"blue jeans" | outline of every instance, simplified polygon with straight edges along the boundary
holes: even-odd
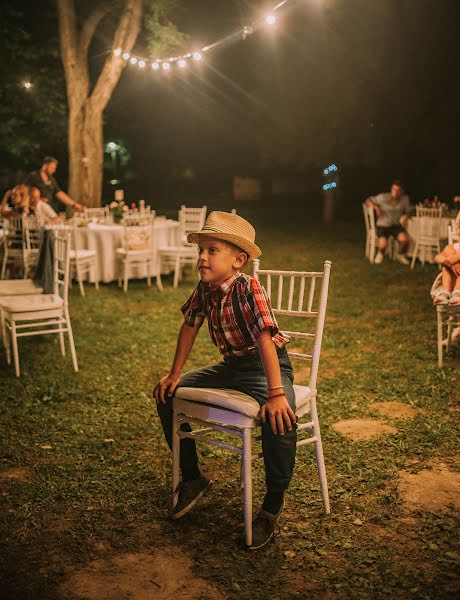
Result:
[[[234,389],[253,397],[261,406],[268,401],[267,382],[260,356],[257,352],[249,355],[226,357],[218,364],[185,373],[180,379],[179,387],[198,387]],[[282,435],[272,433],[268,418],[262,426],[262,447],[264,458],[267,492],[285,492],[291,479],[295,461],[297,436],[296,427]],[[194,439],[184,438],[180,444],[180,463],[183,481],[199,477],[198,459]],[[291,408],[295,413],[295,396],[293,388],[293,369],[285,347],[277,350],[285,395]],[[172,396],[165,395],[166,404],[159,403],[157,407],[166,439],[170,448],[172,447]],[[185,431],[191,431],[190,425],[185,423],[180,426]]]

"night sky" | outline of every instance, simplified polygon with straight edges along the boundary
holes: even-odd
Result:
[[[128,65],[106,111],[105,141],[122,139],[132,157],[131,164],[135,193],[149,198],[158,189],[167,190],[171,177],[190,167],[203,188],[214,194],[228,187],[233,174],[263,174],[277,172],[321,173],[323,167],[333,161],[340,165],[345,193],[359,200],[363,195],[383,191],[396,176],[404,181],[414,200],[437,193],[446,198],[460,192],[460,83],[457,70],[460,60],[459,13],[457,0],[293,0],[278,13],[279,22],[276,29],[267,28],[209,55],[200,67],[190,66],[186,73],[151,73]],[[215,0],[188,0],[177,14],[177,26],[190,36],[190,47],[198,47],[215,41],[264,13],[276,2]],[[95,72],[110,44],[107,21],[98,33],[91,49],[91,67]],[[133,52],[145,56],[142,36]]]

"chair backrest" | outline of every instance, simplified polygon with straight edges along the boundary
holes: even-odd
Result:
[[[205,204],[200,208],[189,208],[182,204],[179,214],[180,238],[184,244],[187,244],[187,235],[202,228],[206,219],[207,206]]]
[[[21,215],[19,216],[10,216],[4,219],[3,225],[6,237],[6,244],[8,248],[17,249],[25,249],[25,239],[23,223],[24,223],[23,218],[26,215]]]
[[[448,243],[451,245],[455,243],[459,243],[460,241],[460,231],[456,231],[453,227],[452,225],[448,225]]]
[[[92,218],[100,219],[98,218],[105,219],[110,215],[109,209],[106,205],[105,207],[89,208],[85,208],[84,211],[84,215],[89,219],[94,219]]]
[[[151,223],[140,225],[132,225],[124,224],[124,234],[123,239],[124,249],[126,252],[141,251],[149,251],[153,252],[153,220]]]
[[[376,228],[375,225],[375,213],[373,207],[364,202],[362,205],[364,218],[365,221],[366,233],[374,232]]]
[[[319,362],[324,326],[327,303],[331,263],[330,261],[324,261],[324,271],[316,272],[272,270],[260,269],[259,259],[254,259],[254,276],[260,280],[262,276],[266,291],[271,303],[274,314],[303,319],[312,323],[311,327],[302,327],[302,330],[282,330],[293,339],[299,339],[305,343],[311,340],[311,349],[309,353],[288,350],[289,356],[310,362],[309,386],[314,391],[316,386]]]
[[[68,302],[68,294],[70,267],[70,244],[71,232],[66,228],[56,228],[54,231],[54,237],[53,252],[54,250],[53,265],[54,266],[53,273],[54,278],[53,287],[53,293],[62,297],[64,301],[64,304],[67,308]]]
[[[441,219],[442,215],[443,209],[442,207],[437,208],[433,208],[425,207],[424,206],[420,204],[416,206],[416,216],[419,217],[426,217],[437,218]]]
[[[23,229],[25,241],[25,247],[27,251],[31,252],[35,251],[38,255],[40,244],[40,224],[37,216],[33,215],[23,215]]]
[[[425,216],[418,216],[416,219],[416,231],[417,241],[422,244],[430,244],[438,242],[441,236],[441,220],[439,217]]]
[[[122,225],[131,226],[152,225],[154,221],[155,217],[155,211],[147,213],[136,212],[124,214],[122,221]]]

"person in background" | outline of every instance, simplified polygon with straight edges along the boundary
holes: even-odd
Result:
[[[79,212],[84,212],[84,207],[70,198],[60,187],[54,176],[57,168],[58,162],[56,158],[47,155],[43,160],[43,164],[39,170],[29,173],[25,181],[26,186],[38,188],[42,199],[46,199],[55,212],[59,212],[63,210],[63,206],[68,206]]]
[[[441,304],[460,305],[460,242],[457,241],[452,244],[447,245],[435,258],[435,262],[441,266],[441,287],[436,288],[432,295],[434,304]],[[455,220],[455,233],[460,234],[460,211]]]
[[[30,214],[29,199],[29,188],[22,184],[16,186],[12,189],[6,191],[2,200],[0,207],[0,211],[2,216],[7,219],[8,217],[15,216],[19,216],[23,214]]]
[[[405,194],[400,180],[395,180],[392,184],[390,192],[382,193],[376,196],[368,198],[367,203],[375,209],[377,217],[377,221],[378,251],[374,262],[379,265],[384,261],[384,256],[388,243],[388,238],[392,236],[397,239],[399,246],[399,250],[397,256],[397,261],[405,265],[410,265],[406,255],[409,245],[409,238],[406,229],[411,208],[409,197]]]
[[[63,220],[61,218],[47,202],[41,198],[40,191],[37,187],[32,187],[30,190],[30,209],[32,214],[36,215],[39,223],[42,224]]]

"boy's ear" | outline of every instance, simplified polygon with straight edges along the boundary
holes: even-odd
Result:
[[[244,252],[239,252],[235,257],[236,262],[236,266],[239,268],[243,267],[248,261],[248,255]]]

